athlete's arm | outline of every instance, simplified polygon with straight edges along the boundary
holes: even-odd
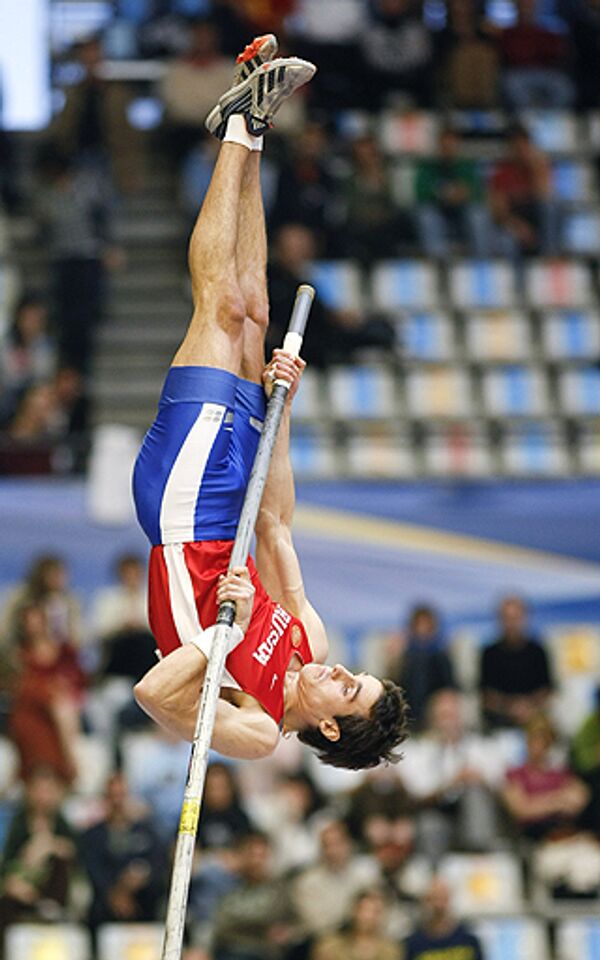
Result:
[[[291,530],[295,500],[294,480],[289,455],[290,407],[304,364],[292,361],[280,351],[275,351],[273,360],[265,369],[265,383],[269,381],[271,371],[276,370],[278,376],[284,376],[293,383],[284,412],[276,443],[256,525],[256,562],[260,578],[270,596],[303,622],[309,635],[313,654],[316,660],[325,660],[328,648],[327,637],[322,621],[306,597],[300,565],[293,543]]]

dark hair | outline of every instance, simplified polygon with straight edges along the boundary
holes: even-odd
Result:
[[[46,580],[47,572],[58,567],[64,568],[65,564],[63,558],[57,554],[41,554],[35,558],[31,566],[27,575],[27,582],[31,597],[35,599],[41,599],[47,594]]]
[[[298,739],[303,743],[314,748],[321,762],[337,767],[358,770],[377,766],[381,761],[397,762],[401,757],[393,752],[406,738],[408,723],[408,705],[401,687],[390,680],[382,680],[384,691],[373,706],[368,717],[354,715],[334,717],[341,731],[338,741],[331,741],[316,727],[310,727],[298,732]]]

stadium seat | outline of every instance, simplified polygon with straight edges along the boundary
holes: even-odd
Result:
[[[563,732],[572,735],[593,708],[594,698],[600,672],[600,631],[596,625],[577,624],[571,625],[567,624],[547,630],[547,640],[549,649],[552,655],[553,672],[557,682],[557,702],[555,708],[556,714]]]
[[[576,310],[560,312],[548,312],[543,315],[541,325],[542,344],[545,355],[548,359],[560,361],[569,360],[584,360],[596,356],[600,356],[600,316],[596,311]]]
[[[600,474],[600,420],[589,423],[580,424],[577,445],[579,468],[584,473]]]
[[[317,425],[294,425],[290,441],[290,456],[294,473],[298,477],[313,478],[332,477],[336,471],[336,452],[334,443],[328,431]]]
[[[5,960],[92,960],[92,951],[89,932],[82,927],[72,924],[55,923],[49,924],[27,924],[16,924],[7,929],[5,943]],[[116,953],[110,960],[122,960]],[[124,954],[120,956],[125,960]]]
[[[485,308],[496,309],[514,307],[516,296],[515,270],[508,262],[496,260],[473,260],[459,262],[449,268],[448,278],[452,304],[459,309],[470,310]]]
[[[600,215],[596,210],[584,209],[565,213],[562,224],[562,237],[561,248],[567,255],[596,256],[600,247]]]
[[[495,417],[528,416],[545,415],[547,408],[547,386],[545,378],[540,370],[522,365],[510,365],[484,371],[482,385],[484,406],[487,415]]]
[[[556,960],[597,960],[600,955],[600,917],[589,916],[589,917],[565,920],[558,925],[556,935]]]
[[[396,260],[377,263],[372,273],[372,289],[374,306],[381,311],[422,310],[435,310],[439,304],[439,275],[435,266],[425,261],[415,260]]]
[[[492,473],[492,457],[489,440],[482,426],[471,423],[457,423],[430,428],[424,440],[423,453],[426,472],[438,476],[477,476]]]
[[[592,198],[594,191],[594,173],[590,164],[568,159],[561,159],[552,164],[552,181],[553,193],[558,200],[569,202],[586,202]]]
[[[379,479],[413,476],[416,471],[412,447],[407,437],[399,435],[396,429],[383,429],[366,425],[363,429],[353,429],[348,438],[346,448],[347,465],[346,469],[349,476]]]
[[[312,369],[309,368],[303,373],[297,393],[293,400],[294,408],[294,421],[318,419],[323,413],[323,405],[321,397],[322,386],[321,375]]]
[[[583,367],[585,368],[565,370],[560,373],[559,390],[562,410],[565,414],[583,416],[595,416],[600,415],[600,369],[593,367]]]
[[[395,416],[396,412],[394,377],[385,367],[366,366],[338,367],[331,370],[328,378],[329,408],[332,416],[341,419],[383,419]]]
[[[574,154],[580,146],[578,124],[576,115],[568,111],[556,110],[529,110],[522,114],[521,119],[538,147],[551,154]]]
[[[550,960],[550,955],[547,931],[542,921],[528,917],[513,917],[509,918],[498,918],[475,921],[473,925],[474,931],[481,940],[485,960]]]
[[[112,743],[102,736],[88,735],[80,735],[75,744],[75,752],[77,760],[78,775],[75,787],[76,792],[82,796],[89,797],[95,797],[102,795],[106,781],[112,770],[114,762]]]
[[[538,421],[511,426],[506,429],[500,445],[501,464],[504,474],[521,476],[544,476],[563,475],[568,473],[570,466],[563,432],[557,425],[550,422]]]
[[[363,291],[364,287],[360,269],[354,261],[315,261],[309,266],[307,274],[310,283],[314,285],[317,295],[326,307],[333,309],[344,309],[361,310],[364,305]]]
[[[424,155],[432,154],[435,150],[437,138],[438,124],[436,116],[430,113],[411,110],[407,111],[389,110],[382,114],[379,127],[380,131],[380,142],[385,153],[394,156],[403,156],[407,154]]]
[[[529,305],[538,308],[557,308],[570,309],[589,306],[593,299],[590,272],[585,264],[573,260],[556,259],[552,260],[539,260],[530,264],[526,272],[526,292]]]
[[[455,351],[454,330],[451,318],[447,314],[437,313],[413,313],[396,322],[397,338],[402,355],[405,359],[426,362],[441,362],[453,359]]]
[[[98,934],[98,960],[143,960],[158,960],[161,950],[164,931],[164,926],[159,923],[124,923],[122,924],[107,924],[100,927]]]
[[[531,359],[532,345],[530,325],[525,314],[513,311],[487,311],[470,314],[466,317],[465,332],[467,349],[470,359],[484,363],[492,363],[512,361],[527,361]]]
[[[519,861],[515,856],[507,853],[496,853],[492,854],[447,854],[440,863],[440,873],[447,880],[454,895],[453,904],[458,914],[464,916],[481,916],[497,914],[521,914],[523,907],[523,892],[522,879]]]
[[[416,418],[438,417],[447,418],[468,416],[471,412],[471,388],[468,376],[462,369],[450,366],[443,366],[438,368],[410,371],[405,378],[406,401],[409,415]]]
[[[462,135],[478,136],[499,136],[504,133],[506,125],[504,114],[500,111],[492,110],[452,110],[450,120],[453,128]]]

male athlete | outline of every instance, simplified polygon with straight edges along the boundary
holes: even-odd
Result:
[[[393,750],[405,739],[406,705],[399,687],[366,674],[354,675],[340,665],[324,666],[329,643],[321,620],[307,599],[290,531],[295,491],[288,453],[290,404],[305,363],[277,349],[265,368],[264,339],[268,318],[266,283],[266,235],[259,176],[263,135],[283,101],[316,72],[313,65],[295,58],[274,59],[278,43],[272,34],[252,42],[239,57],[233,83],[206,120],[208,129],[223,141],[212,179],[189,244],[194,310],[188,331],[175,356],[162,392],[157,418],[145,438],[134,471],[134,493],[138,517],[152,544],[149,578],[149,619],[162,657],[134,689],[139,704],[162,726],[191,741],[219,602],[226,598],[236,602],[236,615],[211,745],[224,755],[253,759],[271,754],[282,730],[297,733],[301,741],[314,747],[324,762],[357,770],[394,758]],[[265,395],[279,376],[291,384],[256,527],[256,562],[227,573],[229,558],[265,412]]]

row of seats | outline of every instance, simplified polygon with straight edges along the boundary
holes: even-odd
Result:
[[[403,111],[392,109],[383,111],[377,126],[382,147],[389,156],[415,155],[415,156],[435,154],[440,130],[449,122],[466,137],[480,141],[503,137],[514,119],[501,111],[453,111],[448,118],[428,111]],[[595,155],[600,148],[600,114],[597,110],[579,117],[571,111],[534,109],[522,112],[518,118],[529,131],[535,143],[544,151],[557,156],[584,154]],[[348,111],[340,119],[342,130],[359,130],[363,124],[362,116],[358,112]]]
[[[600,417],[600,367],[588,365],[560,370],[554,377],[541,367],[516,364],[489,367],[481,371],[470,371],[461,365],[444,365],[412,367],[401,377],[383,365],[337,366],[324,375],[307,369],[297,399],[294,417],[298,420],[336,419],[351,421],[397,419],[402,416],[414,419],[477,417],[502,418],[543,417],[557,414],[570,417]]]
[[[573,310],[591,308],[599,303],[594,281],[600,281],[600,273],[578,259],[555,258],[533,260],[516,268],[507,260],[459,260],[445,269],[427,260],[413,259],[383,261],[375,265],[367,278],[355,262],[347,260],[315,262],[309,269],[309,279],[315,286],[323,303],[334,309],[373,309],[391,313],[443,309],[453,309],[461,311],[511,309],[521,307],[538,310]]]
[[[401,426],[350,425],[341,433],[321,424],[295,425],[291,440],[291,458],[295,473],[302,478],[331,478],[341,475],[359,478],[394,479],[425,475],[477,477],[493,475],[546,477],[600,474],[600,426],[597,422],[582,426],[570,442],[562,424],[551,421],[529,421],[521,424],[503,426],[497,435],[479,422],[429,426],[422,437],[416,438]]]
[[[73,924],[20,924],[9,928],[6,939],[5,960],[39,960],[43,957],[54,960],[92,960],[90,936],[86,928]],[[527,916],[510,916],[501,918],[474,919],[472,926],[480,940],[487,960],[550,960],[551,954],[547,927],[539,919]],[[99,929],[97,955],[98,960],[159,960],[164,930],[162,924],[128,924],[107,924]],[[563,920],[557,925],[555,960],[597,960],[600,952],[600,918],[592,916]],[[497,880],[496,874],[487,872],[485,867],[479,867],[485,871],[471,877],[473,884],[481,888],[484,883],[494,887]]]

